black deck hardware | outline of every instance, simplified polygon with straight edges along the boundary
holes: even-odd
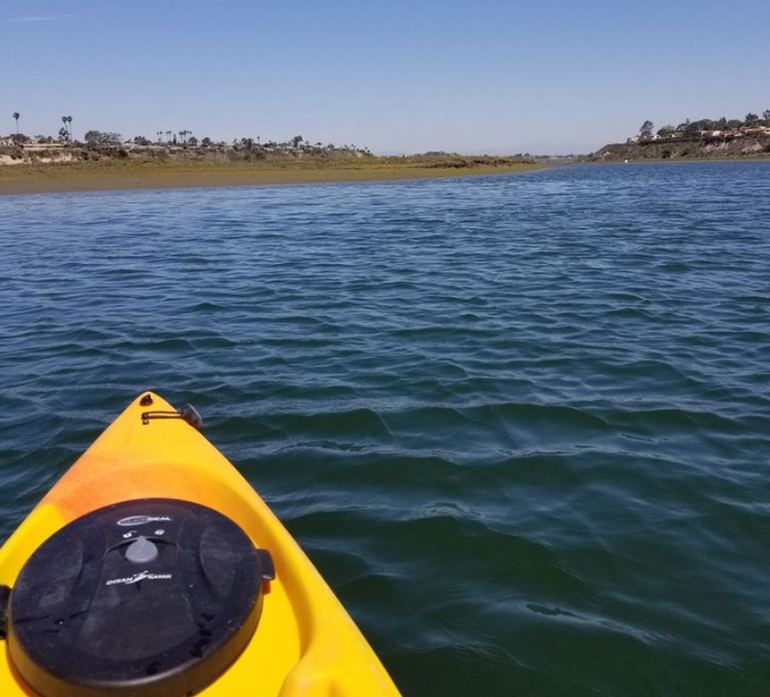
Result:
[[[116,697],[181,697],[201,691],[237,659],[257,629],[264,599],[264,582],[274,578],[273,562],[268,551],[256,548],[242,529],[226,516],[205,506],[176,499],[141,499],[107,506],[80,517],[51,536],[28,559],[11,591],[8,607],[8,651],[14,667],[41,697],[91,697],[105,693]]]
[[[199,412],[191,404],[185,404],[179,411],[171,410],[158,410],[142,412],[141,417],[143,425],[148,425],[151,419],[182,419],[195,428],[199,430],[203,427],[203,420]]]

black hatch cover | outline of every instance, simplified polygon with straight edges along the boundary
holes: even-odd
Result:
[[[11,592],[8,623],[8,643],[12,661],[23,678],[44,697],[89,697],[106,694],[129,697],[172,697],[193,694],[217,678],[242,652],[256,629],[262,607],[262,581],[274,578],[273,565],[268,551],[256,549],[243,531],[232,520],[205,506],[174,499],[146,499],[120,503],[96,510],[70,523],[44,542],[26,562]]]

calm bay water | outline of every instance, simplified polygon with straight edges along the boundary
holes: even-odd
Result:
[[[571,167],[507,177],[425,182],[76,194],[0,198],[0,540],[5,538],[49,487],[137,392],[152,387],[177,404],[190,400],[206,418],[205,433],[244,473],[303,545],[375,647],[406,696],[767,695],[770,683],[770,163]]]

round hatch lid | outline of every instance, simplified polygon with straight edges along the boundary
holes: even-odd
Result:
[[[8,644],[12,661],[23,678],[44,697],[90,697],[108,693],[136,697],[170,697],[193,694],[214,680],[238,657],[255,631],[262,608],[262,581],[274,578],[270,553],[255,548],[244,532],[229,518],[205,506],[174,499],[145,499],[119,503],[89,513],[58,531],[38,548],[24,566],[11,592],[8,623]]]

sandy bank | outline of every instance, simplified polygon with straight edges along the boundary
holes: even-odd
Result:
[[[311,166],[278,166],[271,164],[233,163],[227,164],[165,164],[126,162],[34,165],[20,165],[0,168],[0,195],[10,195],[81,191],[264,185],[320,183],[461,177],[519,172],[537,169],[538,165],[521,162],[501,165],[455,166],[429,166],[409,164],[374,164],[315,167]]]

